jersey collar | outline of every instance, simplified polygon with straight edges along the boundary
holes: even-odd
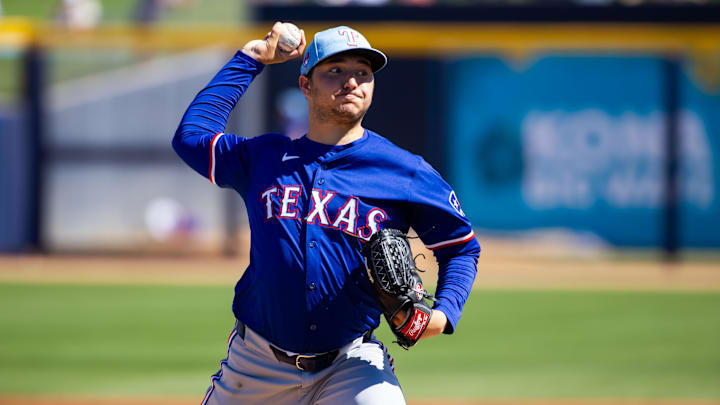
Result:
[[[298,139],[298,149],[305,155],[322,162],[329,162],[337,160],[343,157],[356,152],[366,144],[369,138],[369,131],[364,129],[363,135],[358,139],[350,143],[342,145],[330,145],[319,143],[309,139],[306,135]]]

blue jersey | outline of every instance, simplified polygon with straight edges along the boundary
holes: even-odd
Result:
[[[448,317],[447,333],[453,332],[474,280],[479,248],[472,229],[450,187],[435,170],[420,157],[403,150],[376,133],[366,130],[361,138],[349,144],[336,146],[317,143],[306,137],[293,140],[281,134],[267,134],[251,138],[222,133],[230,112],[263,65],[239,51],[235,56],[198,95],[187,110],[173,140],[174,149],[193,168],[218,186],[234,188],[245,200],[251,233],[250,264],[235,287],[233,312],[239,320],[281,348],[300,353],[319,353],[338,348],[379,325],[381,312],[373,299],[361,251],[363,244],[379,228],[396,228],[407,232],[412,226],[426,246],[434,251],[440,267],[435,309],[442,310]]]

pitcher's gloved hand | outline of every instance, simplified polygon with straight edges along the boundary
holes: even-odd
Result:
[[[406,349],[412,346],[419,340],[429,323],[432,313],[430,306],[426,302],[424,298],[435,299],[424,290],[421,278],[418,274],[407,237],[403,232],[395,229],[385,229],[375,232],[362,250],[365,258],[374,296],[397,340],[398,344]]]

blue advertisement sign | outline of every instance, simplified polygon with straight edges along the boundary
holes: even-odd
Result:
[[[610,56],[546,56],[526,63],[511,64],[494,57],[466,59],[449,63],[448,74],[446,132],[449,136],[446,160],[450,180],[468,216],[477,228],[492,230],[521,230],[559,227],[591,232],[613,244],[625,246],[660,246],[662,242],[666,115],[664,111],[664,61],[654,57]],[[684,64],[680,80],[679,133],[680,244],[689,247],[720,247],[720,171],[716,162],[720,161],[720,91],[689,64]]]

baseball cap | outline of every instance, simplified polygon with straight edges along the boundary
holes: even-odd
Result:
[[[314,66],[329,57],[344,52],[353,51],[353,53],[359,53],[368,58],[371,64],[372,71],[376,72],[382,69],[387,63],[387,57],[381,51],[374,49],[363,35],[357,31],[347,26],[339,26],[319,32],[314,35],[313,40],[307,48],[304,55],[300,71],[300,75],[307,75]]]

